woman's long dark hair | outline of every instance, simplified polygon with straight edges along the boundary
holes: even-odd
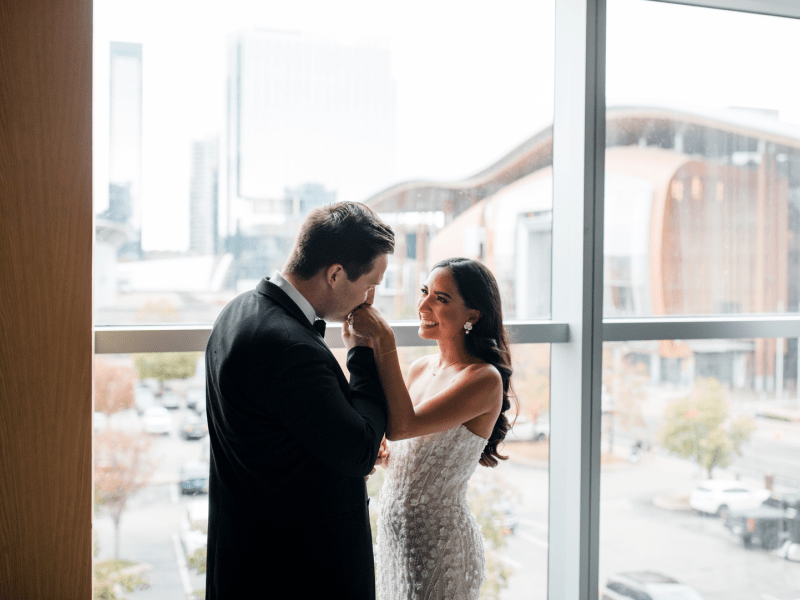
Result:
[[[504,439],[510,427],[505,413],[510,407],[510,380],[512,373],[509,338],[503,325],[501,300],[497,282],[490,270],[478,261],[464,258],[450,258],[437,263],[433,268],[448,268],[453,275],[460,295],[468,308],[480,311],[481,317],[465,337],[466,350],[470,355],[494,366],[501,373],[503,388],[502,409],[480,459],[480,465],[491,467],[498,465],[498,459],[506,460],[508,456],[503,456],[498,453],[498,446]]]

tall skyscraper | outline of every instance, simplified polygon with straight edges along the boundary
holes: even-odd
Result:
[[[131,257],[138,257],[141,253],[142,136],[142,45],[137,43],[111,42],[110,53],[110,118],[109,141],[109,203],[107,211],[102,216],[110,220],[129,226],[133,236],[120,250],[120,254]]]
[[[363,200],[394,182],[395,154],[395,84],[391,74],[390,50],[371,46],[345,44],[294,33],[254,31],[239,33],[231,37],[229,49],[228,119],[226,149],[226,211],[223,228],[228,236],[265,225],[280,226],[296,212],[289,204],[281,202],[288,190],[326,190],[340,200]],[[266,202],[284,207],[286,215],[274,210],[267,214],[253,208]],[[304,204],[310,197],[304,193]]]
[[[192,147],[190,202],[190,252],[204,255],[215,254],[218,250],[217,244],[218,236],[218,186],[219,164],[219,140],[216,136],[205,139],[194,141]]]

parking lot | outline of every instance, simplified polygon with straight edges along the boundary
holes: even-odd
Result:
[[[696,589],[707,600],[795,600],[800,597],[800,563],[788,561],[760,548],[748,548],[715,517],[700,515],[682,501],[704,477],[691,462],[653,453],[635,464],[622,459],[604,468],[601,481],[600,572],[601,586],[611,574],[629,571],[653,571],[670,576]],[[181,534],[187,507],[194,497],[180,495],[178,481],[182,463],[204,458],[203,440],[184,440],[178,433],[178,425],[189,411],[183,406],[170,411],[174,423],[169,435],[153,436],[152,451],[159,463],[149,485],[132,498],[121,522],[121,556],[148,564],[149,588],[130,594],[132,600],[178,599],[204,586],[204,577],[188,569]],[[512,572],[502,596],[504,600],[545,600],[547,596],[547,529],[548,475],[545,463],[534,464],[523,459],[515,460],[512,448],[512,459],[491,472],[514,490],[518,524],[513,534],[507,536],[499,557]],[[109,517],[98,515],[95,521],[99,560],[110,556],[113,546],[113,529]],[[130,431],[141,428],[140,418],[134,410],[113,415],[108,426]]]

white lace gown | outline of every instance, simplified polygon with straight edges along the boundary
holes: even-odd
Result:
[[[478,465],[486,441],[462,425],[446,431],[391,443],[390,458],[385,481],[380,494],[376,560],[377,572],[377,591],[379,600],[477,600],[484,577],[485,561],[484,548],[479,526],[471,512],[466,495],[469,480]]]

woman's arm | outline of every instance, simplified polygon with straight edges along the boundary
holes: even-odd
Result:
[[[483,414],[498,409],[502,400],[502,380],[499,372],[493,366],[484,364],[470,365],[455,377],[447,388],[414,407],[401,371],[393,332],[381,315],[372,306],[365,306],[356,310],[353,316],[353,329],[360,335],[368,336],[371,341],[379,374],[387,399],[389,415],[386,437],[390,440],[406,439],[453,428]]]

